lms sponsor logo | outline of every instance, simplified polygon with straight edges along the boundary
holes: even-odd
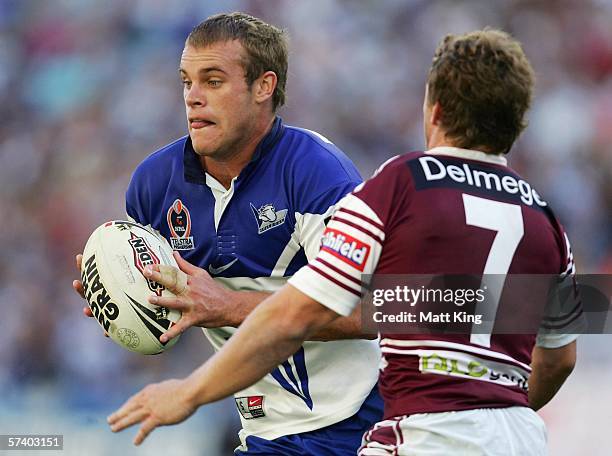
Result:
[[[369,245],[344,233],[328,228],[325,232],[322,241],[322,248],[341,260],[359,270],[363,272],[370,250]]]

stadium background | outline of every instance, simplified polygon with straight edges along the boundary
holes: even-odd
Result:
[[[199,330],[193,330],[165,356],[143,357],[128,353],[104,338],[97,324],[81,316],[82,304],[69,285],[76,276],[73,259],[94,227],[108,219],[124,216],[123,196],[131,171],[148,153],[186,133],[177,66],[184,39],[191,27],[210,14],[241,9],[289,30],[291,42],[288,104],[280,113],[287,122],[322,132],[348,153],[367,177],[380,162],[395,154],[423,147],[421,109],[425,76],[435,47],[442,34],[464,32],[490,24],[511,32],[522,41],[539,77],[529,128],[510,156],[510,163],[539,189],[568,228],[580,271],[612,273],[612,1],[359,1],[228,1],[216,3],[199,0],[0,0],[0,308],[0,432],[65,434],[65,454],[202,454],[208,456],[231,453],[238,421],[231,400],[207,407],[181,426],[156,430],[140,450],[130,446],[134,430],[113,436],[105,424],[105,416],[145,383],[186,374],[208,357],[211,349]],[[591,336],[582,338],[577,369],[557,398],[540,413],[549,425],[551,455],[610,454],[602,443],[612,421],[612,336]]]

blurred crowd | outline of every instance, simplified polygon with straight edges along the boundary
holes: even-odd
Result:
[[[390,156],[424,147],[421,120],[424,85],[434,49],[444,34],[465,32],[488,25],[505,29],[521,40],[537,74],[537,87],[529,127],[510,155],[510,164],[528,179],[549,202],[569,232],[580,272],[612,272],[612,25],[612,0],[534,1],[345,0],[291,1],[269,0],[232,0],[220,2],[187,0],[0,0],[0,241],[0,386],[5,393],[0,401],[0,411],[21,406],[25,392],[48,386],[65,407],[84,411],[116,405],[144,383],[186,373],[209,356],[211,348],[196,329],[169,353],[154,358],[132,355],[104,339],[96,323],[81,317],[82,302],[71,289],[71,280],[77,277],[74,260],[92,230],[106,220],[124,217],[124,193],[132,170],[147,154],[187,133],[177,68],[184,40],[193,26],[212,13],[236,10],[246,11],[288,30],[291,50],[287,105],[279,112],[287,123],[318,131],[339,145],[358,165],[365,177]],[[216,421],[218,427],[230,422],[230,418]],[[231,405],[220,415],[232,416]]]

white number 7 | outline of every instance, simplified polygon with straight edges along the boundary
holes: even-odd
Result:
[[[506,275],[510,267],[515,252],[524,234],[524,227],[521,206],[482,198],[466,194],[462,194],[466,218],[466,224],[494,231],[496,235],[489,252],[483,273],[484,275],[481,287],[486,287],[489,299],[476,303],[475,314],[482,314],[482,323],[477,334],[472,333],[470,339],[471,343],[490,348],[490,339]]]

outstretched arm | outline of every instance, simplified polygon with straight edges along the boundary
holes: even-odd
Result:
[[[199,406],[222,399],[255,383],[296,352],[307,337],[339,317],[337,313],[318,303],[289,284],[268,298],[253,311],[222,349],[188,377],[182,380],[172,380],[147,387],[128,400],[120,409],[108,418],[112,431],[117,432],[138,423],[142,425],[134,441],[138,446],[152,430],[159,426],[179,423],[189,417]]]

